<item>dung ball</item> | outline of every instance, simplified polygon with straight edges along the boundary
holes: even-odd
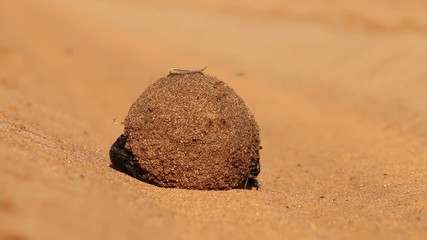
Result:
[[[161,187],[169,187],[189,189],[214,190],[230,189],[242,187],[249,178],[254,178],[259,172],[259,153],[260,147],[259,129],[254,117],[240,97],[227,84],[215,77],[207,75],[201,72],[189,72],[184,74],[170,74],[150,85],[132,105],[124,122],[124,136],[126,140],[121,151],[132,157],[132,169],[136,164],[137,172],[137,178]]]

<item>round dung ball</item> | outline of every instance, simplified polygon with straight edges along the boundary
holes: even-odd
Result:
[[[126,149],[131,152],[140,165],[142,177],[145,181],[162,187],[172,187],[188,189],[217,190],[237,188],[245,182],[254,168],[259,164],[259,154],[260,146],[259,129],[254,117],[248,109],[242,99],[227,84],[212,76],[206,75],[200,72],[192,72],[184,74],[170,74],[166,77],[160,79],[147,88],[131,107],[124,122],[125,129],[124,134],[127,138]]]

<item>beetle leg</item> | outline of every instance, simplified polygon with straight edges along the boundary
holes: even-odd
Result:
[[[246,179],[244,187],[244,189],[247,189],[247,186],[250,178],[250,174],[249,174]]]
[[[248,178],[248,181],[251,183],[249,184],[257,189],[255,190],[260,190],[261,187],[258,180],[255,178]]]

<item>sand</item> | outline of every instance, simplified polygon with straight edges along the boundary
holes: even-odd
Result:
[[[243,1],[183,1],[43,0],[0,0],[0,239],[261,239],[427,239],[427,37],[427,4],[423,1],[325,1],[266,1],[248,4]],[[157,188],[109,168],[108,149],[123,130],[123,126],[110,124],[113,117],[123,121],[129,107],[147,86],[167,73],[170,68],[200,69],[207,66],[206,72],[226,81],[243,99],[256,118],[261,131],[261,190],[202,191]]]

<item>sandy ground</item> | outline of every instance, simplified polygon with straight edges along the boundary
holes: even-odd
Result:
[[[0,0],[0,239],[15,240],[38,239],[373,239],[427,239],[427,2],[419,0],[333,1],[277,1],[223,1],[63,0]],[[150,83],[167,74],[170,68],[198,69],[207,66],[206,72],[228,82],[245,101],[260,125],[263,149],[261,153],[261,190],[197,191],[157,188],[110,169],[108,154],[109,147],[123,130],[123,126],[110,124],[113,118],[124,119],[131,104]]]

